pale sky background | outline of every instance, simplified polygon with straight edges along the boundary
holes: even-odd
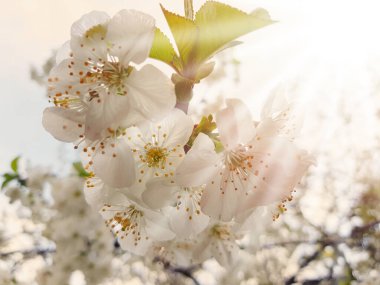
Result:
[[[212,87],[215,93],[223,91],[224,95],[241,97],[257,112],[265,97],[274,92],[282,92],[299,97],[304,103],[304,110],[306,114],[316,104],[331,109],[331,115],[339,108],[337,103],[344,96],[351,98],[350,104],[358,108],[366,108],[373,103],[369,99],[378,88],[380,49],[379,35],[380,21],[378,14],[380,3],[376,1],[270,0],[222,0],[225,2],[249,12],[258,7],[266,8],[278,23],[243,38],[245,44],[234,49],[234,55],[243,62],[240,67],[241,77],[239,85],[232,84],[230,80],[224,80],[222,84]],[[60,144],[41,127],[42,110],[49,105],[45,96],[45,90],[29,79],[30,65],[41,66],[50,55],[52,50],[57,48],[69,38],[70,27],[73,22],[91,10],[102,10],[112,15],[121,9],[132,8],[151,14],[157,19],[157,25],[164,31],[168,31],[159,7],[159,2],[170,10],[182,12],[183,1],[177,0],[139,0],[66,0],[62,1],[48,0],[18,0],[8,1],[0,0],[1,7],[0,20],[1,52],[2,56],[0,72],[1,93],[0,114],[0,172],[15,155],[21,155],[36,164],[54,165],[66,149],[72,156],[74,152],[69,146],[58,152]],[[328,132],[313,140],[315,144],[320,144],[328,135],[332,136],[334,127]],[[318,124],[314,121],[305,128],[318,128]],[[200,86],[195,91],[201,94],[206,88]],[[194,0],[197,9],[204,0]]]

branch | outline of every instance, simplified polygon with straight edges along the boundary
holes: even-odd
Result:
[[[25,250],[18,250],[9,252],[1,253],[0,252],[0,257],[3,258],[5,258],[14,254],[19,253],[20,253],[27,256],[40,255],[44,256],[50,253],[53,253],[57,250],[54,248],[35,248],[37,249]]]
[[[175,267],[171,265],[168,261],[162,259],[162,258],[157,257],[152,261],[155,262],[161,262],[163,265],[165,270],[166,270],[172,273],[176,273],[182,275],[187,278],[191,279],[195,285],[200,285],[199,281],[193,276],[193,271],[194,271],[196,267],[185,268],[181,267]]]

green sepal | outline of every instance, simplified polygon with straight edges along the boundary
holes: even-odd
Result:
[[[83,167],[82,163],[80,162],[75,162],[72,164],[77,173],[78,176],[81,177],[86,178],[91,176],[90,173],[87,172]]]

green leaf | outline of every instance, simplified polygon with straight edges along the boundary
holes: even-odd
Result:
[[[194,54],[198,36],[198,31],[197,27],[193,21],[184,17],[171,12],[167,10],[161,5],[162,10],[171,31],[175,40],[182,62],[184,65],[188,63],[190,58],[194,57],[193,52]]]
[[[90,173],[87,172],[83,167],[82,163],[80,162],[74,162],[73,165],[74,169],[76,170],[79,177],[83,177],[85,178],[90,177]]]
[[[171,43],[169,39],[160,29],[156,28],[155,33],[155,34],[152,46],[149,57],[159,60],[172,66],[178,68],[177,64],[179,60],[178,56]]]
[[[18,162],[20,158],[19,156],[17,157],[11,161],[11,169],[16,173],[18,173]]]
[[[5,173],[3,176],[4,180],[1,186],[1,190],[2,189],[7,186],[10,182],[19,178],[18,174],[12,173]]]
[[[268,13],[263,9],[259,9],[249,14],[227,5],[214,1],[207,1],[196,14],[195,19],[195,23],[199,29],[199,43],[197,53],[197,61],[202,62],[206,60],[217,51],[230,42],[243,35],[273,23]]]

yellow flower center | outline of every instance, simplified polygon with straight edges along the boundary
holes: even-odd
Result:
[[[166,149],[159,147],[152,147],[146,150],[145,159],[149,167],[153,167],[157,168],[160,167],[164,167],[166,162],[166,159],[168,155]]]

